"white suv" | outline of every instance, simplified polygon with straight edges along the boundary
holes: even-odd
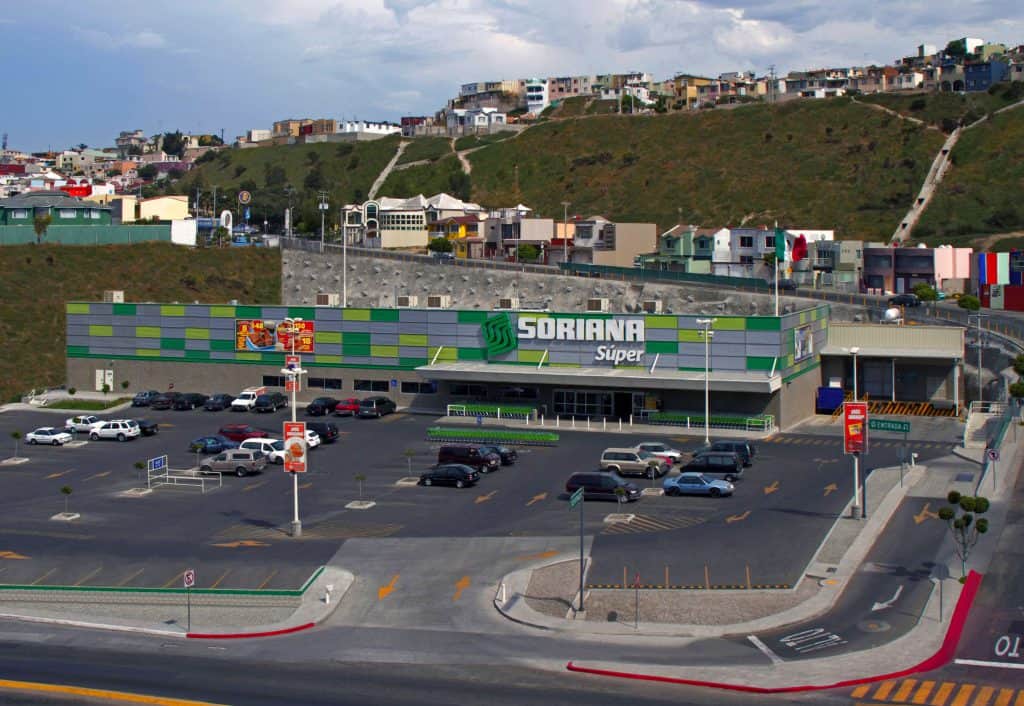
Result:
[[[238,449],[257,451],[261,451],[267,458],[269,462],[277,464],[283,464],[285,459],[285,449],[283,440],[268,438],[251,438],[241,442]]]
[[[106,421],[92,429],[89,434],[91,440],[108,439],[115,439],[119,441],[125,441],[140,436],[141,432],[139,425],[134,420],[122,420]]]

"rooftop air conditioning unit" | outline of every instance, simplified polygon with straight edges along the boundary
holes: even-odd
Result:
[[[443,309],[451,307],[451,299],[450,295],[428,295],[427,300],[427,308]]]
[[[609,298],[592,298],[587,300],[586,312],[609,312]]]
[[[340,293],[316,293],[316,306],[321,306],[336,307],[340,306]]]
[[[663,310],[663,302],[660,300],[644,300],[642,303],[642,309],[644,313],[653,314],[660,314]]]
[[[124,303],[124,290],[105,290],[103,293],[103,302],[108,303]]]
[[[499,298],[498,309],[507,310],[514,310],[519,309],[519,301],[518,297],[508,297],[504,298]]]
[[[410,308],[418,306],[418,296],[414,295],[401,295],[397,297],[397,307]]]

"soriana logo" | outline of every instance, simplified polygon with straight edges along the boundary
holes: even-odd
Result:
[[[844,453],[849,454],[861,453],[866,451],[867,443],[867,403],[861,402],[845,402],[844,407]]]

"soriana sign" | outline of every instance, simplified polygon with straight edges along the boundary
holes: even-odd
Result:
[[[861,453],[867,451],[867,402],[845,402],[844,407],[844,453],[849,454]]]

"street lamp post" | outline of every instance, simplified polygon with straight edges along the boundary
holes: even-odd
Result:
[[[321,213],[321,246],[320,250],[323,254],[325,241],[325,214],[329,207],[327,200],[327,191],[320,191],[319,194],[320,201],[318,207]]]
[[[853,516],[856,517],[857,508],[860,507],[860,517],[864,519],[866,511],[864,499],[866,495],[862,491],[859,466],[860,452],[853,453],[854,471],[854,497]],[[848,349],[852,356],[853,364],[853,398],[856,402],[859,398],[858,387],[857,364],[857,358],[860,348],[855,346]]]
[[[301,374],[305,373],[300,364],[298,368],[285,368],[281,371],[286,374],[291,382],[291,415],[293,424],[297,421],[297,390]],[[292,471],[293,483],[293,519],[291,525],[291,537],[301,537],[302,531],[302,525],[299,516],[298,473]],[[291,355],[295,356],[295,345],[297,325],[303,322],[303,318],[296,318],[286,317],[283,321],[288,327],[290,331],[290,337]]]
[[[971,317],[975,319],[977,327],[976,343],[978,352],[978,402],[983,402],[983,390],[982,343],[982,319],[987,318],[988,314],[976,313],[971,313],[967,315],[969,324]]]
[[[563,262],[568,264],[567,235],[567,210],[570,202],[566,201],[562,201],[563,209]]]
[[[342,209],[341,224],[342,250],[342,283],[343,287],[342,298],[342,307],[347,309],[347,212],[343,205]],[[394,305],[397,307],[397,298]]]
[[[852,354],[853,370],[853,397],[854,401],[859,401],[858,384],[857,358],[860,348],[855,346],[850,348],[850,353]]]
[[[710,341],[714,334],[711,328],[716,319],[701,318],[696,320],[696,324],[703,327],[702,334],[705,345],[704,395],[705,401],[705,410],[704,414],[705,422],[705,446],[710,446],[710,409],[709,380],[710,358],[709,360]]]

